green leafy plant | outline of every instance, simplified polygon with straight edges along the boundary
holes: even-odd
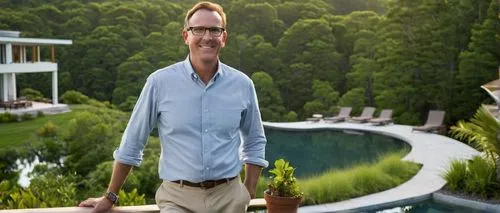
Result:
[[[450,167],[443,176],[443,177],[447,182],[449,189],[453,191],[458,191],[462,189],[465,185],[465,180],[467,176],[467,162],[463,161],[455,160],[453,160]]]
[[[478,195],[484,198],[486,198],[494,192],[496,191],[498,185],[495,181],[495,168],[493,163],[487,159],[484,159],[479,156],[475,156],[472,160],[468,162],[468,166],[469,172],[465,181],[465,188],[467,192]]]
[[[269,172],[275,176],[271,176],[271,181],[268,186],[269,188],[268,193],[273,196],[286,197],[302,197],[303,193],[300,191],[294,175],[295,168],[292,167],[288,162],[283,159],[279,159],[274,162],[275,168],[269,171]]]
[[[488,158],[495,162],[496,170],[496,175],[497,181],[500,181],[500,122],[489,112],[487,108],[483,105],[478,109],[473,118],[469,122],[463,121],[459,121],[456,125],[451,127],[451,135],[455,138],[460,140],[464,140],[473,145],[480,151],[484,152]]]
[[[119,192],[119,196],[118,205],[121,206],[130,206],[145,205],[146,203],[144,194],[140,195],[138,193],[136,188],[134,188],[131,192],[127,193],[123,190],[120,190]]]
[[[31,88],[26,88],[21,91],[22,96],[26,97],[27,100],[35,101],[39,101],[43,99],[44,98],[43,94],[39,91]]]
[[[89,97],[85,95],[80,92],[72,90],[68,90],[70,91],[66,91],[63,95],[61,95],[60,99],[63,103],[70,104],[85,104],[89,103]]]

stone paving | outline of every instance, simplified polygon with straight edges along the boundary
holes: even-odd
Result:
[[[398,205],[403,205],[410,202],[418,202],[430,198],[434,192],[442,188],[446,182],[441,176],[447,169],[453,159],[469,159],[481,153],[463,143],[441,135],[416,131],[412,132],[412,127],[410,126],[392,124],[385,126],[374,126],[370,124],[364,124],[344,122],[340,123],[326,123],[321,121],[319,122],[306,122],[278,123],[264,122],[264,126],[274,128],[293,130],[316,129],[331,129],[350,130],[367,131],[390,136],[403,140],[412,146],[411,152],[402,159],[422,164],[422,168],[413,178],[401,185],[385,191],[339,202],[312,206],[299,207],[299,213],[322,212],[357,212],[372,209],[376,209],[390,207]]]

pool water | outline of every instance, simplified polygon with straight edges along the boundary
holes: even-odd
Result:
[[[393,208],[377,211],[367,212],[370,213],[481,213],[485,211],[476,210],[459,206],[455,206],[444,204],[439,203],[434,201],[425,201],[423,202],[403,207],[399,207]]]
[[[296,169],[296,177],[301,178],[323,173],[332,169],[341,169],[351,167],[358,164],[365,163],[372,163],[377,161],[379,156],[404,150],[409,153],[411,146],[401,140],[387,136],[368,132],[352,131],[317,130],[297,131],[279,130],[265,127],[265,131],[268,142],[266,146],[266,158],[270,163],[269,167],[274,167],[273,164],[276,159],[283,158],[291,163]],[[263,174],[268,176],[269,174],[266,169]]]

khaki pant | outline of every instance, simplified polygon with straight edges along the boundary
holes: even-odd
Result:
[[[205,189],[183,185],[182,188],[180,184],[164,181],[158,189],[155,197],[157,205],[160,209],[160,213],[245,213],[251,199],[249,193],[239,177],[238,177],[228,182],[209,189]]]

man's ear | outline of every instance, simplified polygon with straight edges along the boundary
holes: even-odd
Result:
[[[227,31],[224,31],[222,35],[222,40],[221,38],[222,42],[221,40],[221,46],[222,48],[225,47],[225,44],[227,40]]]
[[[182,30],[181,35],[183,38],[186,45],[188,45],[188,32],[186,30]]]

